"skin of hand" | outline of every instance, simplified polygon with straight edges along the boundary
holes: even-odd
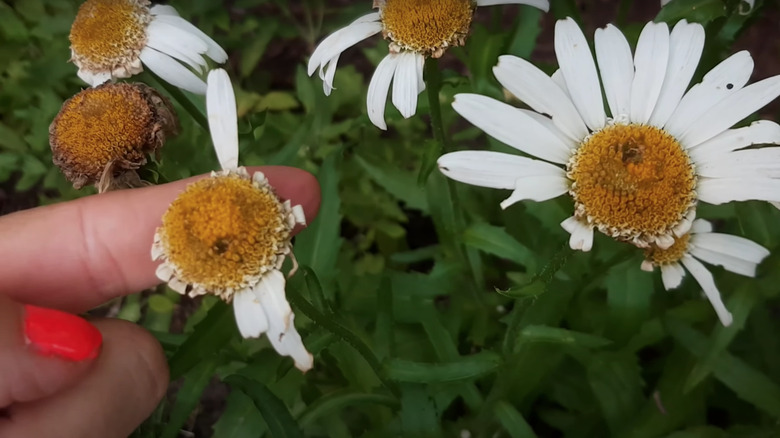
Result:
[[[88,322],[72,314],[83,312],[114,298],[137,292],[159,284],[150,252],[154,232],[170,202],[194,179],[157,186],[113,192],[11,214],[0,218],[0,437],[11,438],[56,436],[62,438],[125,437],[150,415],[165,394],[168,384],[168,368],[161,346],[149,333],[137,325],[122,320],[92,319]],[[263,171],[281,198],[303,206],[308,223],[315,218],[320,203],[319,185],[312,175],[300,169],[276,166],[248,169]]]

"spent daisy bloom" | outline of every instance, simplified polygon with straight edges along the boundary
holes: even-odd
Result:
[[[780,75],[745,86],[754,68],[751,56],[745,51],[734,54],[709,71],[700,83],[687,90],[702,53],[705,35],[701,25],[680,21],[670,33],[666,23],[648,23],[641,33],[633,56],[625,36],[612,24],[595,32],[595,62],[581,28],[570,18],[555,23],[555,52],[561,68],[550,77],[525,59],[503,55],[493,72],[501,84],[533,110],[520,109],[481,95],[457,94],[452,107],[462,116],[494,138],[531,157],[488,151],[462,151],[445,154],[438,161],[439,168],[449,178],[479,186],[514,190],[501,204],[503,209],[521,200],[545,201],[568,193],[574,201],[574,214],[560,224],[570,235],[570,247],[588,252],[592,248],[594,230],[638,246],[668,248],[690,229],[699,200],[712,204],[749,200],[780,201],[780,147],[747,148],[755,144],[780,144],[780,125],[770,121],[759,121],[742,128],[728,129],[780,95]],[[609,115],[602,101],[606,97]]]
[[[392,102],[405,119],[415,115],[418,95],[426,88],[422,77],[425,57],[439,58],[449,47],[464,45],[476,7],[506,4],[526,4],[547,11],[549,7],[548,0],[374,0],[374,6],[378,11],[363,16],[324,39],[314,51],[308,63],[308,73],[311,77],[318,68],[325,94],[329,95],[334,88],[333,83],[336,67],[342,52],[361,41],[381,32],[389,42],[389,53],[378,65],[369,84],[367,100],[367,110],[371,122],[382,130],[386,129],[384,114],[387,97],[392,82]]]
[[[175,86],[197,94],[205,94],[207,84],[191,70],[201,74],[208,64],[204,56],[223,64],[227,59],[227,54],[216,42],[188,21],[180,17],[173,7],[166,5],[150,6],[149,0],[87,0],[80,7],[70,30],[71,60],[78,68],[78,76],[93,87],[113,79],[130,77],[143,71],[144,65],[161,78]]]
[[[680,285],[687,269],[700,285],[724,326],[729,326],[734,319],[723,303],[719,292],[714,282],[712,275],[699,260],[724,267],[728,271],[755,278],[757,265],[770,254],[768,250],[755,242],[738,236],[713,232],[712,225],[707,221],[698,219],[693,222],[690,232],[678,238],[672,246],[666,249],[651,247],[645,250],[645,260],[640,267],[646,271],[652,271],[656,267],[660,267],[663,285],[666,290],[674,289]]]
[[[140,83],[108,83],[97,87],[83,90],[65,102],[48,129],[53,161],[77,190],[88,184],[94,184],[100,193],[114,189],[136,187],[144,185],[135,171],[147,163],[147,155],[157,153],[168,137],[178,132],[178,121],[171,103],[152,88]]]
[[[294,315],[285,295],[286,279],[281,270],[285,258],[292,255],[292,229],[299,224],[306,224],[301,205],[292,206],[290,201],[281,201],[262,172],[251,173],[243,167],[238,167],[238,140],[235,96],[228,75],[224,70],[216,69],[209,73],[206,99],[210,130],[222,170],[189,185],[171,204],[162,219],[162,223],[155,233],[152,249],[152,260],[162,260],[155,273],[175,291],[193,297],[206,294],[214,295],[233,305],[237,325],[244,338],[256,338],[266,333],[271,344],[280,355],[291,356],[297,368],[305,372],[312,367],[313,357],[306,349],[294,324]]]

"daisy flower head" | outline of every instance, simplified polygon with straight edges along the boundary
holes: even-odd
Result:
[[[724,267],[728,271],[755,278],[757,265],[770,254],[768,250],[755,242],[741,237],[713,232],[712,224],[704,220],[696,219],[689,232],[677,239],[671,247],[664,249],[653,246],[645,249],[645,260],[640,267],[644,270],[651,271],[656,267],[660,267],[663,284],[666,290],[674,289],[680,285],[687,269],[700,285],[724,326],[729,326],[734,319],[723,303],[712,275],[699,260]]]
[[[80,7],[70,30],[71,60],[78,68],[78,76],[93,87],[113,79],[130,77],[143,71],[144,65],[164,80],[180,88],[199,94],[205,94],[207,84],[191,70],[201,73],[207,66],[205,56],[220,64],[227,60],[227,53],[208,36],[186,20],[180,17],[173,7],[166,5],[150,6],[149,0],[87,0]]]
[[[251,172],[238,166],[238,141],[235,97],[229,78],[224,70],[218,69],[209,73],[208,80],[207,105],[210,129],[222,170],[189,185],[171,204],[162,219],[162,223],[155,233],[151,258],[162,261],[155,274],[174,290],[193,297],[210,293],[232,303],[238,328],[244,338],[256,338],[266,333],[271,344],[280,355],[291,356],[297,368],[305,372],[312,367],[313,357],[305,348],[294,324],[294,315],[285,295],[286,279],[281,270],[285,258],[292,255],[292,229],[299,224],[306,224],[301,205],[292,206],[290,201],[281,201],[262,172]]]
[[[648,23],[641,33],[633,56],[625,36],[612,24],[595,32],[595,61],[581,29],[571,18],[558,21],[555,28],[555,52],[561,68],[550,77],[525,59],[503,55],[493,72],[501,84],[533,110],[520,109],[481,95],[457,94],[452,107],[462,116],[493,137],[531,157],[488,151],[462,151],[446,154],[438,160],[440,170],[449,178],[479,186],[514,190],[501,205],[504,209],[521,200],[545,201],[568,193],[574,200],[574,214],[560,225],[570,233],[570,247],[588,252],[592,248],[594,230],[641,247],[669,248],[690,229],[698,201],[714,204],[748,200],[780,201],[780,147],[747,148],[755,144],[780,144],[780,126],[770,121],[758,121],[747,127],[728,129],[780,95],[780,75],[746,86],[753,69],[753,58],[745,51],[730,56],[705,75],[701,83],[687,89],[702,53],[705,35],[702,25],[680,21],[671,32],[665,23]]]
[[[88,184],[94,184],[100,193],[115,189],[137,187],[144,184],[135,171],[147,163],[147,155],[158,152],[167,138],[178,133],[178,122],[175,111],[169,101],[150,87],[139,83],[108,83],[97,87],[85,89],[66,101],[49,127],[49,137],[53,161],[77,190]]]
[[[308,73],[311,77],[318,68],[326,96],[331,94],[337,63],[342,52],[361,41],[381,32],[389,42],[390,53],[379,63],[369,85],[367,100],[368,115],[372,123],[381,129],[386,129],[384,114],[387,97],[392,82],[392,102],[405,119],[415,115],[418,95],[426,88],[422,77],[425,57],[439,58],[449,47],[464,45],[476,7],[504,4],[526,4],[547,11],[549,7],[548,0],[374,0],[374,8],[379,10],[361,17],[346,27],[335,32],[322,41],[312,54],[308,64]]]

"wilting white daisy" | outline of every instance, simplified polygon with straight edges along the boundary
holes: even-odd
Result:
[[[699,61],[705,39],[703,26],[680,21],[671,33],[665,23],[648,23],[641,33],[634,56],[624,35],[612,24],[595,32],[595,62],[583,33],[571,18],[556,23],[554,47],[561,69],[550,77],[527,61],[513,56],[502,56],[493,71],[501,84],[535,111],[516,108],[482,95],[458,94],[452,106],[458,113],[493,137],[535,158],[489,151],[463,151],[446,154],[438,160],[440,170],[452,179],[480,186],[515,190],[501,205],[503,209],[521,200],[545,201],[567,193],[574,199],[574,214],[561,224],[571,234],[570,247],[587,251],[592,247],[593,229],[643,248],[653,244],[666,249],[689,230],[698,200],[713,204],[747,200],[780,201],[780,147],[740,150],[755,144],[780,143],[780,126],[770,121],[760,121],[739,129],[729,128],[780,95],[780,75],[746,86],[753,69],[753,59],[744,50],[726,59],[704,76],[703,81],[686,91]],[[602,104],[605,96],[610,116]]]
[[[741,0],[739,7],[739,12],[744,15],[748,13],[752,10],[754,6],[755,0]],[[666,5],[672,1],[673,0],[661,0],[661,5],[662,7]]]
[[[325,94],[329,96],[333,88],[333,81],[338,60],[342,52],[355,44],[380,32],[389,42],[390,53],[379,63],[369,85],[367,101],[368,115],[373,124],[382,129],[386,129],[384,114],[387,97],[392,82],[392,103],[406,119],[416,113],[418,95],[426,88],[423,79],[424,59],[429,56],[439,58],[448,47],[463,45],[467,36],[475,7],[505,4],[526,4],[547,11],[549,7],[548,0],[448,0],[430,1],[408,0],[374,0],[374,6],[378,11],[361,17],[346,27],[335,32],[321,42],[312,55],[308,65],[308,73],[310,77],[318,68]]]
[[[164,80],[180,88],[199,94],[205,94],[206,88],[205,82],[183,64],[187,65],[200,74],[208,66],[204,56],[222,64],[228,59],[225,51],[208,36],[186,20],[180,17],[173,7],[166,5],[151,6],[149,0],[88,0],[81,5],[71,28],[70,37],[72,55],[71,59],[78,68],[78,76],[93,87],[116,78],[126,78],[141,72],[144,65]]]
[[[205,294],[213,294],[228,302],[232,301],[239,332],[246,338],[254,338],[266,333],[272,345],[280,355],[292,356],[297,368],[304,372],[312,367],[313,359],[303,344],[294,324],[294,315],[285,295],[285,277],[280,270],[286,257],[292,254],[291,233],[296,224],[306,224],[302,207],[279,199],[262,172],[249,173],[244,167],[238,167],[238,137],[235,99],[230,81],[224,70],[218,69],[210,73],[208,79],[207,108],[212,138],[223,170],[189,185],[168,208],[155,235],[151,258],[162,261],[157,270],[157,276],[175,290],[192,297]]]
[[[642,270],[651,271],[657,266],[661,268],[663,286],[668,290],[676,288],[680,285],[685,274],[684,266],[693,276],[702,288],[724,326],[729,326],[733,319],[731,314],[724,306],[712,275],[699,260],[721,266],[732,272],[755,278],[756,267],[770,252],[762,246],[742,237],[712,232],[712,225],[707,221],[699,219],[694,221],[689,233],[679,237],[669,249],[651,247],[645,250],[646,259],[641,266]]]

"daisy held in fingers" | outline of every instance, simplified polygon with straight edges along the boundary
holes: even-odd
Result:
[[[744,50],[729,57],[705,75],[702,82],[688,89],[702,52],[705,34],[701,25],[680,21],[670,33],[665,23],[648,23],[641,33],[633,56],[626,38],[612,24],[595,32],[595,61],[583,33],[571,18],[556,23],[555,50],[561,68],[550,77],[526,60],[511,56],[502,56],[493,71],[501,84],[533,110],[520,109],[481,95],[457,94],[453,107],[461,115],[488,134],[531,157],[488,151],[463,151],[446,154],[438,160],[440,170],[452,179],[480,186],[514,190],[501,205],[504,209],[521,200],[545,201],[568,193],[574,201],[574,214],[560,225],[571,234],[570,247],[585,251],[592,249],[594,229],[642,248],[653,247],[667,249],[690,230],[698,201],[714,204],[748,200],[780,201],[780,147],[748,149],[752,144],[780,144],[780,126],[770,121],[759,121],[742,128],[728,129],[780,95],[780,75],[746,86],[753,69],[753,59]]]
[[[206,84],[192,70],[200,74],[208,67],[205,57],[222,64],[228,59],[225,51],[209,37],[193,25],[179,16],[173,7],[165,5],[150,6],[149,0],[88,0],[82,4],[71,28],[70,36],[72,60],[78,68],[78,76],[93,87],[113,79],[130,77],[143,71],[143,65],[167,82],[194,93],[205,94]]]
[[[220,69],[210,72],[208,79],[207,107],[212,138],[223,171],[189,185],[169,207],[155,235],[152,251],[152,259],[163,261],[157,270],[158,277],[178,292],[192,297],[211,293],[228,302],[232,301],[238,328],[244,338],[256,338],[266,332],[271,343],[279,354],[293,357],[297,368],[305,372],[312,367],[313,358],[305,348],[294,324],[294,315],[285,295],[285,276],[280,272],[285,258],[292,255],[292,231],[296,224],[305,224],[303,209],[280,200],[261,171],[250,174],[244,167],[238,167],[238,144],[236,104],[232,86],[226,72]]]
[[[390,53],[378,65],[369,85],[367,103],[368,115],[373,124],[382,129],[386,129],[384,114],[387,96],[392,82],[392,103],[406,119],[416,114],[417,96],[426,88],[422,77],[425,57],[439,58],[449,47],[463,45],[468,34],[475,7],[505,4],[526,4],[547,11],[549,7],[548,0],[374,0],[374,7],[379,11],[361,17],[346,27],[337,31],[321,42],[312,55],[308,65],[308,72],[310,76],[319,68],[325,94],[329,95],[333,89],[333,81],[338,60],[343,51],[361,41],[381,32],[389,42]]]
[[[697,218],[688,233],[678,238],[672,246],[666,249],[651,247],[645,250],[646,259],[642,264],[642,270],[651,271],[656,267],[660,267],[664,287],[668,290],[678,287],[681,283],[687,269],[700,285],[724,326],[729,326],[734,319],[723,303],[712,275],[699,260],[724,267],[726,270],[750,277],[755,277],[757,265],[770,254],[767,249],[745,238],[712,232],[712,225],[706,221]]]

